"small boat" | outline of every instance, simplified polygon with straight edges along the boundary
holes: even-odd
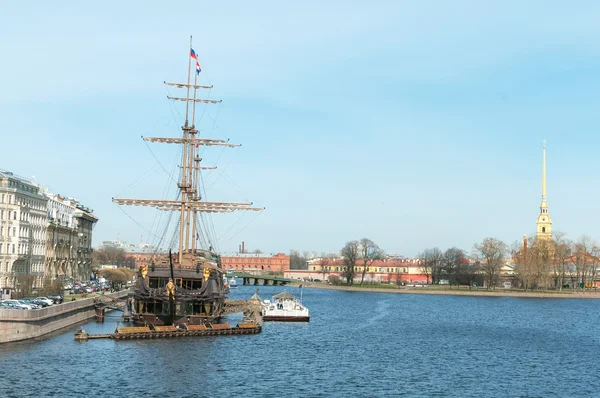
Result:
[[[308,308],[307,308],[291,294],[287,292],[282,292],[272,297],[272,300],[264,300],[261,305],[262,307],[262,315],[263,321],[301,322],[309,322],[310,318]]]
[[[232,277],[231,279],[230,277],[228,284],[230,289],[234,289],[239,287],[238,286],[236,279]]]

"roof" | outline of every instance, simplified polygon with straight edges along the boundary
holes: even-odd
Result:
[[[284,292],[278,294],[272,297],[276,300],[295,300],[295,296],[289,293],[284,291]]]

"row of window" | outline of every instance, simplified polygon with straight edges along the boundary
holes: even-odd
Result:
[[[407,268],[369,268],[368,267],[367,272],[381,272],[396,273],[400,272],[407,273]],[[323,267],[324,270],[330,272],[339,272],[344,270],[344,267]],[[363,268],[361,267],[355,267],[355,272],[362,272]],[[321,267],[312,266],[314,272],[315,271],[316,271],[318,267],[321,271]]]
[[[28,254],[29,248],[27,244],[20,244],[16,245],[6,243],[6,254]],[[32,255],[41,255],[45,254],[45,250],[44,245],[34,244],[32,247],[33,251]],[[4,254],[4,244],[0,242],[0,254]]]
[[[37,225],[45,225],[47,219],[43,217],[35,215],[29,214],[31,213],[21,211],[19,215],[19,221],[25,221],[30,222]],[[18,210],[11,211],[11,210],[6,211],[7,216],[5,219],[5,210],[0,210],[0,221],[4,220],[5,221],[13,220],[17,220],[17,216]]]

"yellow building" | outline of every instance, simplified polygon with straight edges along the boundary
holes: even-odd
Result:
[[[540,206],[540,213],[537,219],[537,240],[546,239],[552,239],[552,224],[550,216],[548,212],[548,206],[546,194],[546,147],[544,141],[543,150],[543,158],[542,181],[542,198]]]

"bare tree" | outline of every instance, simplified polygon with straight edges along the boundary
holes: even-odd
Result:
[[[511,251],[512,258],[515,263],[515,274],[524,290],[527,291],[532,284],[534,275],[533,268],[532,251],[527,241],[523,242],[516,241],[512,246]]]
[[[594,245],[591,239],[588,236],[584,235],[579,238],[579,240],[573,244],[572,253],[572,262],[575,267],[576,277],[576,282],[582,287],[585,285],[590,277],[590,268],[591,252]]]
[[[442,263],[442,267],[443,271],[447,276],[451,287],[454,282],[460,287],[460,278],[463,272],[463,268],[465,264],[466,257],[464,251],[455,247],[448,249],[443,253]]]
[[[472,261],[465,259],[466,260],[461,268],[461,279],[465,281],[468,285],[470,290],[472,289],[473,285],[477,278],[480,274],[481,266],[481,261]]]
[[[561,292],[565,283],[568,267],[569,269],[568,263],[571,256],[572,242],[564,237],[564,233],[554,232],[553,248],[552,253],[553,257],[552,261],[555,284]]]
[[[296,250],[291,249],[293,250],[290,250],[290,269],[301,270],[307,269],[307,260],[306,256],[301,256],[299,252]]]
[[[507,250],[507,247],[505,243],[495,238],[486,238],[480,243],[474,245],[474,248],[481,259],[481,263],[488,289],[491,287],[495,289],[501,269],[504,263]]]
[[[125,264],[126,257],[127,257],[125,252],[122,248],[110,247],[104,247],[97,250],[92,251],[92,262],[99,266],[100,265],[109,264],[114,265],[121,264]]]
[[[443,264],[443,252],[438,248],[436,247],[432,249],[425,249],[419,256],[422,266],[424,272],[428,279],[431,275],[431,282],[435,283],[439,282],[439,276],[440,276]]]
[[[354,281],[355,265],[360,253],[359,248],[360,244],[357,240],[347,242],[345,246],[341,249],[341,254],[344,260],[344,268],[343,275],[346,279],[348,285],[352,285]]]
[[[374,261],[383,259],[384,254],[383,250],[379,248],[380,247],[368,238],[364,238],[360,240],[360,256],[363,262],[361,280],[360,285],[363,286],[365,276],[368,268]]]

